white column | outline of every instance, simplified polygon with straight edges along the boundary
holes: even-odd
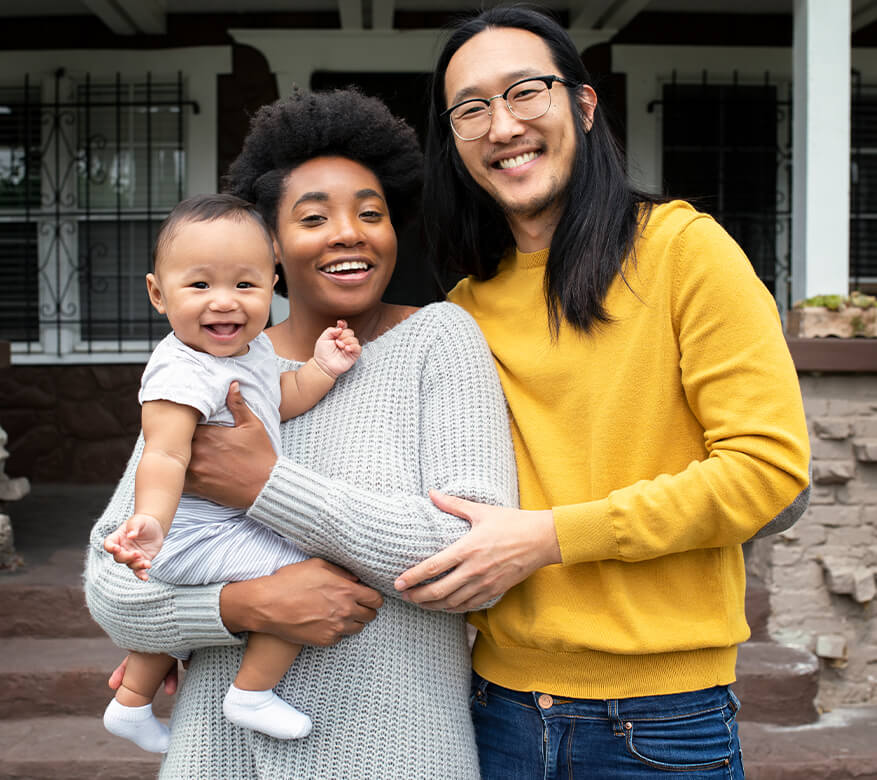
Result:
[[[851,15],[850,0],[795,0],[794,15],[793,193],[792,301],[819,294],[847,294],[849,281],[849,222]]]

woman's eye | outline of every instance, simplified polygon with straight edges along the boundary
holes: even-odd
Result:
[[[361,218],[372,221],[379,220],[384,216],[383,212],[376,210],[368,210],[361,213]]]
[[[301,223],[308,225],[315,225],[322,224],[326,219],[323,215],[315,214],[307,215],[301,218]]]

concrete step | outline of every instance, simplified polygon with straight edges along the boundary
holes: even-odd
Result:
[[[744,766],[747,780],[877,780],[877,707],[870,706],[857,708],[842,708],[824,714],[814,723],[796,726],[783,726],[752,722],[740,722],[739,729],[744,758]]]
[[[768,642],[755,642],[749,641],[740,646],[738,653],[737,678],[734,689],[743,704],[739,716],[740,720],[749,720],[786,726],[812,723],[819,718],[814,702],[818,692],[819,676],[819,663],[817,658],[809,652]]]
[[[745,600],[745,615],[750,628],[752,641],[769,641],[768,622],[770,615],[770,591],[758,577],[747,573]]]
[[[131,743],[114,736],[105,731],[99,718],[80,716],[56,716],[26,719],[0,720],[0,780],[143,780],[157,775],[161,760],[159,755],[143,751]]]
[[[91,618],[86,607],[81,582],[84,559],[84,543],[82,548],[65,548],[42,554],[42,550],[29,550],[24,555],[25,565],[16,571],[0,573],[0,637],[94,637],[103,635],[101,629]]]
[[[3,692],[0,702],[0,719],[31,718],[54,715],[83,715],[99,719],[113,694],[106,684],[110,673],[124,657],[124,653],[105,637],[52,639],[34,638],[0,638],[0,688]],[[158,715],[169,716],[173,699],[160,692],[156,699],[155,709]]]

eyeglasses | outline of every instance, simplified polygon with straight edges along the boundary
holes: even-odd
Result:
[[[492,101],[502,98],[511,114],[518,119],[527,121],[539,118],[547,113],[551,105],[551,88],[555,82],[571,88],[581,86],[572,82],[553,75],[525,78],[512,84],[502,93],[489,98],[473,98],[462,101],[443,112],[440,116],[448,116],[452,130],[459,139],[464,141],[475,140],[483,136],[489,131],[493,113]]]

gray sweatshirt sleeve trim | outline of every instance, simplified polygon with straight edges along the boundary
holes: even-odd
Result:
[[[812,479],[812,460],[810,466],[810,481],[805,489],[801,491],[794,500],[756,533],[749,541],[783,532],[794,525],[807,509],[810,500]]]

